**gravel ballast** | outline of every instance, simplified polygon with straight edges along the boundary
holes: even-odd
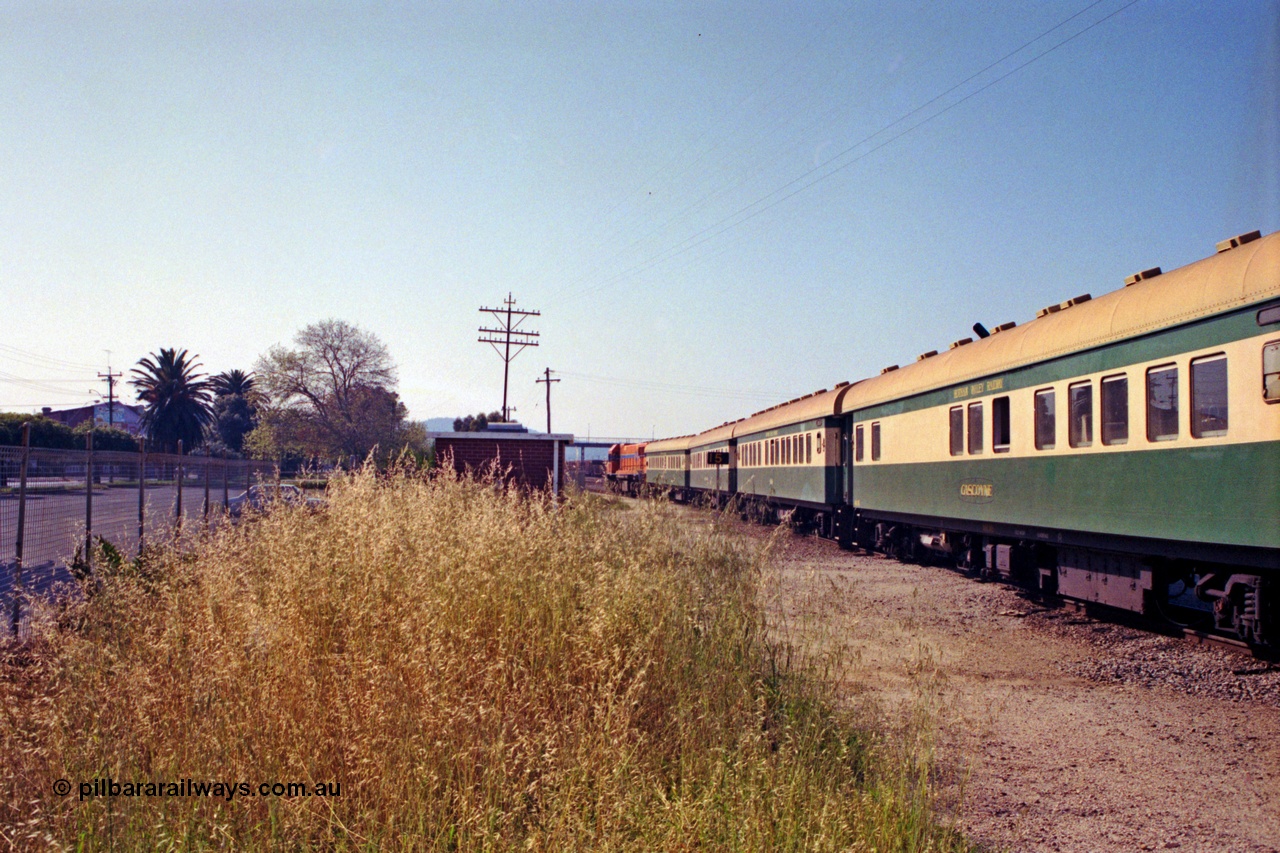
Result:
[[[938,768],[947,802],[959,826],[975,841],[993,850],[1028,851],[1280,851],[1280,668],[1245,655],[1101,621],[1061,608],[1046,608],[1004,585],[977,582],[949,569],[901,564],[878,555],[846,553],[828,541],[783,535],[779,539],[779,583],[772,606],[790,641],[815,647],[844,646],[849,701],[876,704],[889,719],[906,719],[924,705],[937,720]],[[771,529],[742,525],[749,536],[773,536]]]

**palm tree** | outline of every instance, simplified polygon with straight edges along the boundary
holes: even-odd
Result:
[[[238,453],[242,452],[245,435],[256,427],[258,422],[258,406],[267,404],[268,400],[257,388],[254,373],[233,369],[210,377],[209,384],[216,396],[213,406],[214,423],[209,436],[216,437],[228,450]]]
[[[239,395],[253,401],[257,396],[255,375],[251,372],[247,373],[239,369],[233,369],[216,375],[210,378],[209,383],[212,391],[219,397],[234,395]]]
[[[199,444],[212,420],[210,404],[211,385],[197,369],[201,366],[194,358],[188,360],[187,351],[161,348],[157,354],[141,359],[133,370],[130,382],[137,390],[137,398],[146,405],[142,423],[152,445],[172,453],[180,439],[188,452]]]

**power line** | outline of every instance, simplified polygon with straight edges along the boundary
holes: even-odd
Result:
[[[716,387],[686,385],[645,380],[603,376],[565,371],[558,371],[561,376],[583,380],[592,383],[604,384],[641,390],[661,391],[743,401],[787,399],[788,394],[764,390],[754,391]]]
[[[1141,0],[1132,0],[1109,14],[1092,23],[968,94],[844,163],[832,167],[832,164],[961,88],[1097,6],[1105,0],[1096,0],[982,69],[866,136],[828,160],[677,243],[595,284],[589,284],[566,295],[573,299],[643,272],[692,250],[728,231],[736,228],[851,166],[1012,76],[1126,10]],[[785,191],[798,184],[803,184],[789,193]],[[816,174],[816,178],[805,183],[806,179]]]
[[[24,360],[38,362],[32,366],[51,366],[63,368],[97,369],[97,365],[64,360],[27,351],[5,344],[0,344],[0,352],[20,361]]]
[[[620,200],[607,209],[599,220],[605,225],[624,203],[623,198],[646,191],[649,186],[658,187],[657,180],[664,172],[672,171],[670,181],[676,181],[693,170],[699,163],[725,145],[725,140],[716,141],[709,147],[702,150],[677,171],[673,171],[678,162],[701,145],[720,124],[715,121],[709,121],[706,128],[692,141],[686,144],[680,152],[646,175],[637,187],[621,196]],[[734,109],[742,108],[764,92],[771,82],[781,77],[784,70],[795,65],[798,59],[808,53],[826,28],[822,28],[789,58],[775,67],[757,86],[739,100]],[[632,240],[630,244],[614,251],[604,262],[639,244],[672,221],[687,213],[691,208],[687,207],[643,236]],[[761,112],[783,98],[783,94],[780,90],[760,108]],[[624,221],[617,224],[615,231],[621,239],[628,233],[628,225]],[[642,204],[654,201],[654,190],[649,190],[647,195],[640,196]],[[717,193],[712,193],[692,205],[693,210],[701,206]],[[574,286],[591,277],[591,272],[570,283]],[[601,250],[604,244],[605,231],[594,247]]]
[[[92,379],[80,380],[35,380],[0,371],[0,383],[18,386],[27,390],[31,390],[53,395],[78,397],[95,396],[96,392],[89,390],[82,392],[66,390],[47,383],[48,382],[79,383],[91,383]]]

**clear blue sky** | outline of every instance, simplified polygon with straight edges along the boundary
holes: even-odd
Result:
[[[545,427],[541,369],[562,371],[552,401],[555,431],[614,436],[693,432],[844,379],[855,379],[967,335],[973,322],[1028,321],[1043,304],[1121,287],[1125,275],[1150,266],[1176,267],[1212,253],[1215,241],[1251,229],[1280,229],[1280,1],[1206,3],[1130,0],[952,3],[72,3],[0,1],[0,410],[90,402],[108,353],[116,370],[165,345],[190,349],[211,372],[252,366],[258,355],[309,322],[337,316],[379,335],[400,365],[400,391],[416,419],[495,409],[501,402],[501,360],[476,340],[481,307],[514,293],[520,307],[540,309],[541,344],[512,363],[512,402],[521,421]]]

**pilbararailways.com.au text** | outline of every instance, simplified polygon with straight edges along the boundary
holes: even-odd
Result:
[[[189,778],[170,782],[144,781],[131,781],[121,782],[108,777],[78,783],[79,800],[104,797],[199,797],[220,798],[230,802],[237,797],[341,797],[341,783],[265,782],[256,785],[246,782],[193,780]],[[70,793],[70,785],[55,784],[55,793]]]

